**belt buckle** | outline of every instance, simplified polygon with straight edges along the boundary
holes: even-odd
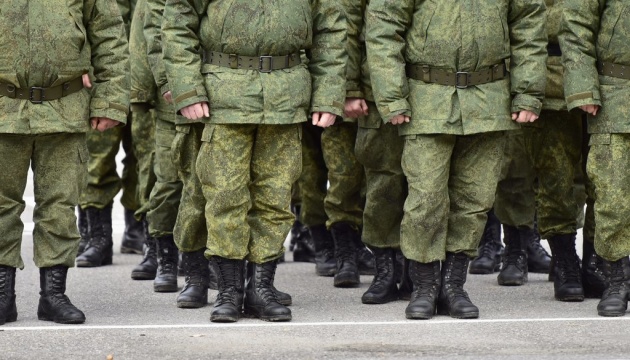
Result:
[[[456,72],[456,79],[455,84],[456,88],[461,89],[466,89],[468,86],[470,72]],[[464,76],[465,74],[465,82],[463,85],[460,81],[460,76]]]
[[[42,104],[45,98],[45,88],[41,87],[31,87],[29,90],[29,101],[33,104]],[[34,93],[39,90],[39,100],[34,100]]]
[[[260,56],[259,59],[259,67],[258,71],[261,73],[271,73],[273,69],[273,57],[271,56]],[[268,59],[269,67],[268,71],[264,69],[264,64],[266,59]]]

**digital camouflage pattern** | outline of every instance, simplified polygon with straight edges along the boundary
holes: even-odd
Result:
[[[300,221],[307,226],[324,225],[328,219],[324,206],[324,199],[327,193],[328,174],[328,170],[324,161],[321,142],[322,128],[313,125],[307,122],[302,124],[302,170],[298,181],[300,189],[301,201],[301,206]]]
[[[343,12],[334,0],[167,0],[162,28],[164,40],[164,62],[177,111],[192,104],[209,100],[212,117],[203,120],[215,124],[243,123],[264,124],[287,124],[303,122],[307,117],[307,112],[323,111],[342,116],[345,94],[344,81],[346,62],[344,46],[346,38],[346,22]],[[202,63],[199,48],[210,51],[247,56],[276,55],[288,55],[306,50],[308,65],[301,65],[269,73],[261,73],[256,70],[235,69]]]
[[[208,228],[208,237],[206,257],[215,256],[232,259],[244,259],[256,263],[264,263],[281,257],[284,252],[283,242],[291,227],[294,218],[289,209],[292,186],[300,174],[301,164],[301,147],[300,138],[301,128],[300,124],[282,125],[257,125],[253,124],[221,125],[207,124],[202,135],[203,142],[196,164],[198,174],[206,201],[206,220]]]
[[[385,122],[399,114],[411,115],[412,121],[399,127],[402,135],[440,133],[459,135],[514,129],[518,126],[511,120],[510,113],[525,110],[540,113],[545,87],[546,38],[545,27],[545,5],[543,0],[422,1],[418,0],[371,0],[366,18],[367,28],[367,52],[372,71],[371,78],[377,106]],[[463,89],[427,83],[406,78],[405,64],[423,64],[453,72],[482,70],[506,61],[510,63],[510,78]]]
[[[176,125],[177,132],[172,147],[174,164],[178,171],[178,175],[183,184],[179,210],[173,233],[175,242],[180,251],[189,252],[205,249],[208,236],[206,222],[205,210],[206,202],[197,173],[196,161],[202,144],[202,137],[204,126],[203,122],[194,124]]]
[[[12,99],[0,96],[0,133],[33,134],[60,133],[85,133],[89,130],[88,118],[93,117],[106,117],[125,123],[128,104],[128,81],[126,71],[128,64],[126,56],[127,46],[123,23],[114,0],[94,0],[78,1],[56,0],[47,1],[45,5],[24,0],[7,0],[0,3],[0,55],[0,83],[10,84],[19,88],[56,86],[74,79],[94,68],[94,84],[92,91],[84,90],[54,101],[46,101],[42,104],[33,104],[27,100]]]
[[[627,3],[623,1],[595,0],[565,0],[562,22],[559,39],[563,51],[564,77],[564,91],[569,109],[591,104],[602,106],[595,116],[588,115],[588,130],[591,135],[589,143],[590,147],[587,163],[587,176],[592,181],[595,202],[594,207],[594,219],[596,226],[594,233],[595,248],[598,255],[609,261],[616,261],[630,254],[630,227],[628,222],[630,210],[627,199],[630,161],[630,126],[627,120],[630,116],[630,107],[627,100],[630,95],[630,80],[598,75],[596,61],[602,61],[630,67],[630,46],[627,40],[630,33],[630,16]]]
[[[630,107],[627,100],[630,95],[630,81],[608,76],[598,76],[596,61],[602,61],[621,65],[630,66],[630,45],[627,40],[630,33],[630,16],[627,2],[606,0],[565,0],[561,30],[559,38],[563,52],[564,78],[564,90],[569,111],[582,105],[593,104],[602,106],[595,117],[588,117],[588,130],[590,134],[630,133]]]
[[[84,133],[32,134],[0,134],[0,164],[4,169],[0,174],[0,206],[3,210],[0,214],[0,228],[3,234],[0,244],[0,265],[23,269],[24,264],[20,254],[24,226],[20,216],[26,207],[22,196],[27,183],[29,168],[33,168],[35,205],[33,212],[33,218],[35,225],[33,232],[34,252],[34,262],[37,267],[50,267],[56,265],[64,265],[73,268],[80,238],[76,224],[75,209],[81,189],[85,186],[85,178],[88,155]]]
[[[408,181],[409,193],[404,205],[404,215],[401,226],[401,249],[406,258],[423,263],[428,263],[445,259],[446,252],[464,253],[472,258],[477,256],[477,247],[482,235],[488,212],[494,201],[497,182],[499,178],[504,145],[507,137],[502,131],[463,136],[446,134],[426,135],[410,135],[406,137],[402,159],[402,167]]]

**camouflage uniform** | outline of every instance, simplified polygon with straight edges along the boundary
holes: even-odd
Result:
[[[114,128],[103,132],[95,131],[88,131],[87,141],[90,157],[88,164],[87,186],[81,195],[79,205],[84,209],[90,207],[102,209],[112,203],[115,196],[123,189],[121,203],[124,208],[135,211],[139,208],[137,194],[138,188],[137,160],[134,151],[134,145],[132,141],[131,126]],[[119,8],[124,20],[126,32],[128,39],[129,29],[133,9],[135,6],[135,0],[117,0]],[[122,176],[117,174],[115,157],[119,150],[121,142],[125,153],[125,157],[122,162],[124,166]]]
[[[368,9],[368,59],[371,65],[373,87],[377,105],[385,122],[400,114],[411,115],[411,122],[401,125],[399,131],[405,138],[402,165],[410,186],[401,231],[401,247],[406,257],[422,263],[444,260],[445,252],[464,253],[471,257],[475,256],[485,219],[494,199],[505,139],[502,131],[519,127],[510,119],[510,112],[525,110],[540,112],[544,81],[544,4],[540,1],[522,1],[478,2],[475,6],[470,2],[417,2],[406,0],[395,6],[384,0],[373,0]],[[475,71],[498,64],[510,58],[510,78],[462,89],[451,86],[436,85],[406,78],[404,64],[423,64],[452,71]],[[395,39],[406,32],[406,43]]]
[[[628,169],[630,158],[630,128],[627,121],[630,111],[628,104],[630,88],[630,80],[614,73],[605,75],[598,74],[598,62],[612,63],[618,66],[630,66],[630,48],[627,40],[630,33],[630,17],[627,10],[628,4],[623,1],[589,0],[565,0],[560,38],[560,43],[563,51],[564,79],[564,92],[569,111],[585,104],[591,104],[601,106],[596,116],[588,115],[588,131],[591,135],[587,169],[588,177],[594,185],[595,201],[594,214],[596,226],[594,235],[597,254],[610,262],[626,259],[630,252],[630,227],[628,223],[630,216],[630,208],[626,200],[630,182]]]
[[[341,115],[343,94],[342,78],[345,67],[342,45],[345,38],[345,24],[336,8],[327,1],[269,1],[263,14],[259,5],[243,1],[191,1],[171,0],[166,8],[163,32],[165,39],[164,59],[177,110],[209,99],[211,115],[203,132],[201,150],[196,164],[206,201],[206,218],[209,232],[206,255],[232,259],[246,259],[257,264],[279,258],[284,253],[282,244],[293,219],[289,209],[292,185],[298,178],[301,166],[300,150],[301,122],[305,121],[310,102],[312,111],[325,111]],[[205,50],[247,56],[292,54],[310,48],[310,71],[304,64],[266,74],[254,70],[238,69],[203,63],[194,49],[199,45]],[[169,12],[169,6],[178,11]]]
[[[51,267],[56,265],[73,266],[79,239],[74,212],[84,180],[88,156],[84,134],[89,130],[88,117],[105,117],[125,123],[128,104],[126,44],[123,23],[115,2],[107,0],[72,2],[52,0],[43,7],[24,0],[3,1],[0,7],[0,29],[3,35],[0,39],[0,86],[7,88],[51,87],[63,84],[80,77],[92,67],[96,78],[91,91],[84,89],[55,100],[45,100],[40,104],[0,95],[0,146],[5,170],[2,175],[2,211],[0,223],[4,233],[0,254],[0,265],[23,268],[20,250],[23,227],[20,216],[24,209],[23,192],[26,185],[29,164],[34,170],[35,197],[34,222],[35,264],[39,267]]]

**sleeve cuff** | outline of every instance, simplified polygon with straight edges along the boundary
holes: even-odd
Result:
[[[567,109],[570,111],[581,106],[588,105],[596,105],[601,106],[601,101],[598,93],[594,92],[586,92],[584,93],[580,93],[572,95],[566,97]]]
[[[175,97],[175,95],[173,100],[178,114],[182,108],[198,103],[203,102],[209,102],[207,94],[203,86],[198,86],[193,89],[180,93]]]
[[[311,111],[311,113],[318,112],[326,112],[331,113],[337,116],[342,117],[343,115],[343,107],[333,106],[312,106]]]
[[[164,83],[166,84],[158,85],[160,89],[160,95],[162,95],[169,91],[171,91],[170,84],[168,83]]]
[[[533,112],[539,116],[542,109],[542,101],[530,95],[522,94],[517,94],[512,101],[511,113],[517,112],[525,110]]]
[[[380,114],[382,118],[385,123],[389,122],[392,118],[398,115],[403,114],[407,115],[411,113],[411,109],[410,105],[406,99],[401,99],[393,102],[389,103],[389,105],[385,105],[378,107]]]
[[[119,109],[109,108],[104,109],[91,109],[90,114],[90,118],[97,118],[95,117],[103,118],[107,118],[118,121],[122,124],[127,124],[127,114]]]
[[[364,93],[360,90],[347,90],[346,94],[346,98],[358,98],[365,99],[365,97]]]

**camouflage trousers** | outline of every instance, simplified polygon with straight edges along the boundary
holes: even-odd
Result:
[[[113,128],[103,132],[92,130],[88,131],[87,141],[90,158],[88,165],[87,187],[82,192],[79,203],[81,208],[92,207],[101,209],[110,204],[121,189],[123,190],[121,201],[123,207],[134,211],[138,209],[137,188],[138,179],[137,170],[137,161],[134,152],[131,127],[133,120],[130,116],[127,125]],[[126,157],[122,160],[123,166],[122,178],[117,171],[116,156],[119,152],[121,143]]]
[[[179,209],[174,229],[174,236],[175,242],[180,251],[187,252],[197,251],[206,247],[207,237],[207,230],[205,212],[206,202],[196,170],[196,162],[202,143],[202,136],[204,127],[203,123],[176,125],[177,133],[173,145],[173,159],[183,186]]]
[[[534,216],[538,218],[538,229],[542,237],[546,239],[555,235],[574,234],[580,226],[586,195],[585,188],[589,191],[590,185],[583,174],[581,158],[586,156],[583,145],[584,139],[583,122],[580,116],[563,111],[554,111],[544,110],[538,120],[532,124],[525,125],[521,131],[509,132],[502,175],[498,185],[495,206],[495,212],[502,223],[521,228],[533,228]],[[587,215],[587,228],[592,228],[593,223],[591,210]]]
[[[34,228],[33,233],[35,265],[40,268],[58,265],[73,266],[80,239],[76,223],[75,208],[78,204],[79,196],[85,185],[87,171],[88,153],[85,133],[59,133],[46,135],[24,135],[0,134],[0,166],[3,170],[0,174],[0,228],[2,232],[0,239],[0,264],[22,269],[24,265],[21,255],[21,245],[24,225],[20,217],[26,206],[23,198],[30,166],[33,170],[34,200],[36,204],[33,211]]]
[[[172,146],[176,135],[176,126],[174,122],[167,121],[163,119],[164,114],[158,112],[155,131],[155,163],[154,170],[156,177],[156,181],[151,191],[150,198],[150,209],[147,214],[147,220],[149,224],[149,232],[152,237],[159,237],[172,235],[174,229],[179,208],[183,185],[178,176],[178,172],[173,160]]]
[[[471,258],[477,256],[477,247],[482,235],[487,218],[487,214],[494,202],[497,183],[499,178],[506,137],[504,132],[492,132],[463,136],[443,134],[406,136],[402,158],[402,168],[407,178],[409,190],[404,206],[404,214],[401,226],[401,249],[406,258],[423,263],[428,263],[445,259],[446,252],[464,253]]]
[[[363,219],[362,240],[367,245],[380,248],[400,248],[400,226],[403,215],[403,208],[407,193],[407,183],[401,165],[404,141],[398,134],[398,128],[391,124],[383,124],[373,102],[369,102],[369,117],[376,117],[376,122],[363,124],[360,120],[355,147],[356,159],[363,165],[367,184],[366,202],[363,212]]]
[[[147,213],[150,208],[150,193],[156,181],[155,171],[153,170],[155,161],[155,120],[156,114],[154,109],[147,111],[136,111],[132,112],[132,136],[134,140],[134,146],[136,154],[138,166],[138,203],[139,207],[136,212],[136,216]]]
[[[594,186],[595,200],[594,206],[595,228],[594,241],[597,254],[609,261],[615,261],[630,255],[630,203],[628,199],[630,192],[630,134],[623,134],[591,134],[590,143],[590,150],[587,162],[587,173]]]
[[[302,146],[302,170],[299,178],[297,182],[301,204],[300,222],[308,226],[320,225],[325,224],[328,218],[324,206],[324,201],[327,192],[328,170],[324,161],[321,144],[321,135],[324,129],[314,126],[308,122],[300,125],[303,129]]]
[[[292,186],[299,176],[301,169],[301,128],[300,124],[286,125],[259,125],[255,124],[223,125],[206,124],[202,137],[203,142],[196,163],[197,171],[206,201],[206,221],[208,229],[208,238],[206,256],[218,256],[231,259],[244,259],[256,263],[262,263],[274,260],[282,256],[284,249],[283,243],[292,225],[293,216],[289,210]]]
[[[341,122],[324,130],[321,137],[322,151],[324,161],[328,170],[328,178],[329,186],[324,201],[324,208],[328,219],[326,223],[327,227],[339,222],[346,222],[361,228],[363,215],[363,202],[362,193],[364,182],[363,167],[357,160],[354,153],[357,131],[357,124],[352,122]]]

